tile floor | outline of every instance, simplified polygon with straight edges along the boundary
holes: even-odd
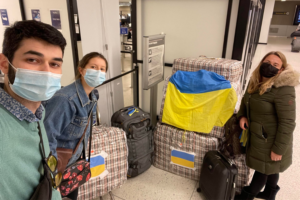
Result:
[[[117,200],[121,199],[128,200],[136,200],[140,199],[147,200],[200,200],[205,199],[196,190],[199,184],[195,181],[184,178],[156,168],[152,166],[150,169],[143,174],[135,178],[129,180],[119,189],[113,191],[114,198]],[[277,200],[300,200],[300,192],[296,190],[298,189],[300,182],[300,123],[298,123],[294,133],[294,144],[293,165],[286,171],[280,175],[279,184],[281,188],[277,196]],[[294,66],[295,69],[300,72],[300,53],[293,53],[290,46],[291,38],[275,37],[270,37],[267,45],[258,45],[256,53],[253,62],[253,70],[263,56],[270,51],[274,51],[277,50],[283,52],[286,56],[289,63]],[[124,89],[124,96],[125,104],[130,102],[131,95],[129,86],[131,82],[129,77],[123,77]],[[300,86],[296,87],[297,101],[297,120],[300,121],[300,101],[299,97],[300,93]],[[109,195],[105,195],[102,199],[107,200],[110,199]],[[129,63],[131,58],[125,58],[124,62]],[[125,71],[130,70],[130,67],[125,67]]]

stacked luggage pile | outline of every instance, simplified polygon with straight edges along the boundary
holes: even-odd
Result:
[[[209,151],[216,150],[220,150],[222,143],[224,140],[225,131],[224,127],[217,127],[215,126],[209,134],[182,130],[173,126],[162,123],[162,119],[167,89],[170,77],[166,78],[163,90],[163,96],[158,123],[154,132],[154,138],[155,148],[153,165],[156,167],[181,176],[198,181],[200,177],[201,168],[205,154]],[[237,113],[242,97],[241,90],[242,86],[240,82],[243,70],[241,62],[233,60],[208,58],[204,57],[198,57],[200,58],[188,59],[175,59],[173,66],[172,75],[176,73],[178,70],[195,72],[202,69],[214,72],[222,76],[231,83],[232,87],[235,89],[237,96],[237,102],[234,113]],[[250,169],[246,166],[245,155],[238,155],[233,160],[233,162],[236,166],[238,170],[238,176],[236,182],[236,192],[240,193],[242,187],[248,183],[250,178]],[[175,148],[179,151],[193,153],[194,157],[194,168],[189,168],[177,165],[171,162],[171,150]]]
[[[94,164],[91,161],[91,172],[92,176],[90,180],[79,188],[78,200],[91,200],[103,196],[108,193],[112,196],[111,191],[121,187],[126,181],[128,177],[135,177],[149,169],[152,164],[152,153],[154,149],[153,144],[153,133],[151,124],[150,115],[139,108],[133,106],[129,106],[121,109],[113,114],[111,121],[111,125],[114,127],[94,126],[93,129],[93,138],[91,148],[91,159],[96,156],[101,156],[100,160],[100,164],[95,171],[92,170]],[[93,178],[93,172],[98,175]]]

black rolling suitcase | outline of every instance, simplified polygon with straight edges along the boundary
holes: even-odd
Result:
[[[238,171],[236,166],[228,159],[218,151],[210,151],[206,153],[204,158],[200,176],[200,182],[198,192],[202,192],[206,199],[207,200],[233,200],[235,196],[235,184],[237,177]]]

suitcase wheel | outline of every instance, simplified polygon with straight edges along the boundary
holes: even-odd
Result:
[[[201,187],[197,188],[197,192],[201,193],[199,192],[201,192],[201,188],[199,188]]]

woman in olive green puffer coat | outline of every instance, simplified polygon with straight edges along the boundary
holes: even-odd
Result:
[[[285,56],[280,52],[269,52],[262,60],[251,76],[248,88],[243,98],[238,115],[240,122],[241,129],[247,129],[246,162],[249,167],[256,170],[250,186],[244,187],[241,195],[236,196],[235,199],[255,199],[253,197],[267,199],[275,199],[276,194],[280,188],[277,184],[279,177],[279,173],[284,171],[292,164],[293,133],[295,126],[296,111],[295,106],[295,86],[299,84],[299,74],[293,70],[291,66],[287,64]],[[265,185],[265,189],[262,193],[260,191]]]

